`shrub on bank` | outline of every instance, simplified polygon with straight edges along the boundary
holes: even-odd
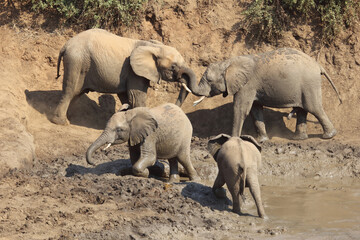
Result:
[[[316,21],[321,28],[322,42],[327,43],[331,43],[343,28],[351,28],[360,17],[360,1],[356,0],[254,0],[243,13],[245,18],[246,29],[260,40],[271,41],[275,40],[281,37],[283,31],[288,29],[297,23],[311,20]]]

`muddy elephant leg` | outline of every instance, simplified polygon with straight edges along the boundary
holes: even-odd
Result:
[[[147,92],[149,85],[149,80],[146,79],[135,75],[136,76],[131,77],[127,85],[127,91],[128,101],[131,108],[140,107],[145,107],[146,105]]]
[[[68,125],[70,123],[67,119],[67,112],[70,104],[72,100],[76,97],[81,95],[81,91],[84,83],[85,75],[80,73],[77,69],[73,70],[71,69],[74,67],[70,67],[70,70],[66,70],[64,74],[63,85],[63,91],[61,99],[53,114],[53,115],[50,120],[51,121],[56,124],[64,125]]]
[[[232,196],[233,206],[232,212],[241,214],[240,197],[240,179],[241,178],[237,179],[235,183],[228,184],[228,182],[227,181],[227,186]]]
[[[257,103],[254,103],[250,112],[254,120],[254,123],[257,130],[259,136],[258,141],[261,143],[266,141],[270,139],[268,137],[267,135],[264,121],[263,110],[263,106]]]
[[[322,138],[327,139],[329,139],[335,136],[337,132],[330,120],[323,109],[322,105],[321,105],[314,111],[308,111],[311,113],[317,118],[322,126],[324,133],[322,136]]]
[[[147,177],[149,176],[149,172],[148,167],[152,166],[155,164],[156,160],[156,150],[155,144],[154,142],[146,143],[144,142],[140,147],[139,146],[140,150],[139,152],[140,156],[138,160],[133,164],[132,170],[134,175],[137,176],[143,177]]]
[[[200,178],[197,173],[191,162],[190,155],[190,147],[185,151],[181,152],[178,156],[178,159],[180,163],[184,168],[189,176],[189,177],[191,181],[199,181],[200,179]]]
[[[245,119],[248,115],[250,112],[255,96],[256,92],[252,91],[242,90],[241,92],[237,92],[234,96],[234,104],[233,108],[234,110],[234,116],[232,132],[232,136],[240,137],[242,129]]]
[[[263,218],[267,218],[262,202],[261,196],[260,187],[257,174],[257,171],[253,169],[248,169],[247,178],[248,185],[253,198],[255,201],[257,208],[257,210],[259,217]]]
[[[178,170],[178,158],[172,158],[170,159],[169,160],[170,172],[170,176],[169,181],[170,183],[179,182],[180,182],[180,178]]]
[[[307,117],[307,111],[301,108],[296,107],[293,111],[297,112],[296,113],[297,118],[295,135],[294,138],[296,140],[303,140],[308,138],[307,131],[307,125],[306,121]]]
[[[226,192],[224,188],[221,187],[225,184],[225,180],[223,176],[221,171],[219,170],[218,174],[213,185],[212,190],[216,197],[221,198],[225,198],[226,196]]]

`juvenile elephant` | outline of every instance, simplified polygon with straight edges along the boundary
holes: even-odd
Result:
[[[185,61],[179,52],[174,48],[153,40],[149,41],[144,41],[121,37],[100,29],[92,29],[80,33],[66,42],[60,51],[58,59],[57,72],[57,76],[59,77],[61,59],[63,58],[64,69],[63,88],[63,92],[62,97],[50,120],[57,124],[68,124],[66,114],[70,103],[74,98],[90,91],[95,91],[103,93],[116,93],[123,104],[128,102],[131,107],[145,106],[147,92],[150,82],[158,83],[161,78],[168,81],[172,81],[176,80],[177,70],[181,67],[185,67]],[[180,107],[187,94],[186,91],[182,88],[177,103]]]
[[[182,110],[177,106],[173,104],[167,103],[154,108],[140,107],[128,110],[124,109],[114,114],[109,120],[104,131],[91,145],[88,149],[86,155],[86,159],[89,164],[94,165],[92,155],[97,149],[106,144],[110,145],[114,143],[120,144],[128,141],[133,174],[137,176],[148,177],[149,171],[147,168],[155,164],[157,158],[169,160],[170,170],[170,182],[179,182],[178,165],[178,161],[183,165],[191,180],[198,180],[199,178],[190,160],[190,148],[192,133],[192,126],[190,121]]]
[[[322,103],[321,82],[321,75],[325,75],[328,80],[337,94],[341,103],[339,94],[334,84],[324,69],[313,59],[304,53],[294,49],[288,48],[281,48],[281,49],[254,55],[247,55],[234,57],[217,63],[210,64],[197,86],[196,76],[191,69],[185,68],[180,70],[178,78],[180,82],[187,85],[194,94],[199,96],[210,97],[221,94],[224,96],[230,95],[234,95],[234,118],[232,130],[232,136],[240,136],[244,121],[250,112],[254,118],[259,135],[260,142],[268,140],[263,117],[263,106],[279,108],[295,107],[297,114],[297,119],[295,135],[295,139],[306,139],[308,136],[306,130],[306,119],[308,111],[318,119],[324,130],[323,138],[328,139],[336,136],[336,130],[323,109]]]
[[[208,140],[208,150],[213,156],[217,163],[219,171],[212,189],[214,193],[217,197],[224,197],[222,186],[226,183],[227,186],[232,196],[233,204],[233,212],[241,213],[241,209],[239,196],[243,196],[244,190],[246,186],[249,187],[251,193],[255,201],[259,217],[263,218],[267,218],[263,207],[257,173],[261,165],[261,153],[260,155],[261,148],[260,146],[253,137],[244,135],[239,137],[231,137],[225,134],[221,134]]]

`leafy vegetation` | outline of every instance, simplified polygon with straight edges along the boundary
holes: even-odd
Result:
[[[282,36],[283,31],[287,30],[292,26],[296,25],[296,23],[303,22],[311,19],[319,22],[321,27],[321,37],[323,42],[328,44],[333,41],[342,29],[347,28],[351,28],[360,17],[360,1],[356,0],[254,0],[244,12],[246,28],[255,36],[259,39],[267,41],[272,41],[277,39]]]
[[[143,6],[148,0],[31,0],[31,9],[36,12],[41,13],[49,13],[56,14],[63,18],[65,22],[79,24],[83,24],[90,28],[93,27],[107,27],[123,25],[129,25],[138,19],[139,14],[143,11]]]

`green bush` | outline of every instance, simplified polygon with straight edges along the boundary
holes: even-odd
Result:
[[[88,27],[107,27],[123,25],[129,25],[137,20],[137,16],[142,12],[143,6],[148,0],[31,0],[32,5],[31,9],[36,12],[41,13],[55,13],[62,17],[66,22],[71,23],[82,24]]]
[[[360,1],[356,0],[272,0],[254,0],[243,13],[245,17],[245,28],[254,36],[260,40],[273,41],[281,37],[282,33],[298,23],[311,19],[319,22],[321,27],[321,34],[322,42],[327,44],[331,43],[342,29],[352,27],[357,20],[358,22],[360,15]]]

